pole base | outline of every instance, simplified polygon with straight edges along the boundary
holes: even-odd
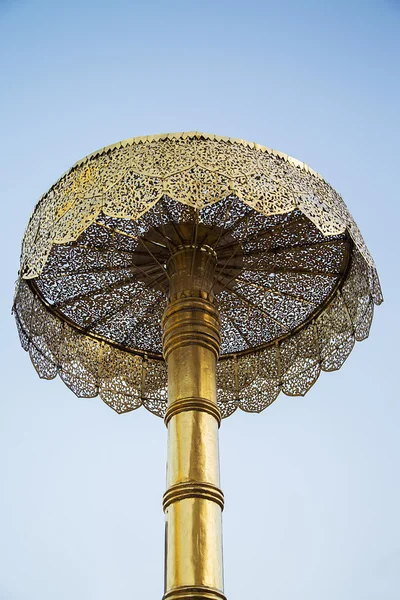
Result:
[[[226,596],[221,592],[215,589],[203,586],[185,586],[177,588],[171,590],[164,595],[162,600],[227,600]]]

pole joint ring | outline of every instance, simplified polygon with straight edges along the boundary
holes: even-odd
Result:
[[[198,498],[208,500],[217,503],[223,511],[224,505],[224,495],[221,489],[214,485],[214,484],[202,482],[182,482],[173,485],[166,491],[163,497],[163,508],[164,512],[173,503],[184,499],[191,498],[189,499]]]
[[[200,397],[186,397],[172,402],[168,407],[164,419],[166,427],[167,426],[172,417],[182,412],[193,411],[200,411],[208,413],[216,419],[219,427],[221,423],[221,412],[218,406],[213,401]]]
[[[178,588],[172,589],[165,593],[162,600],[227,600],[226,596],[220,591],[206,586],[183,586]]]

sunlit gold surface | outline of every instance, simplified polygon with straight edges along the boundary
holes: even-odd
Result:
[[[219,419],[216,395],[216,367],[220,343],[220,323],[218,314],[212,300],[213,273],[215,259],[211,251],[186,248],[169,261],[171,303],[167,307],[163,320],[163,346],[168,368],[168,411],[166,420],[168,428],[168,451],[167,490],[164,496],[164,506],[166,517],[166,551],[165,600],[201,598],[220,600],[223,596],[222,536],[221,511],[223,507],[223,495],[220,489],[218,438]]]
[[[305,395],[323,371],[339,370],[356,342],[367,338],[375,305],[383,301],[376,268],[356,225],[339,194],[307,165],[271,149],[239,140],[191,132],[126,140],[90,155],[70,169],[39,199],[24,236],[19,277],[13,306],[22,346],[28,353],[40,377],[51,380],[58,375],[79,398],[98,396],[120,414],[143,406],[164,419],[168,430],[168,458],[167,489],[162,500],[166,518],[165,600],[225,600],[223,588],[221,514],[225,503],[219,480],[218,431],[222,419],[238,410],[261,412],[282,393],[292,396]]]
[[[220,355],[217,366],[218,406],[224,419],[239,409],[249,412],[261,412],[282,393],[293,396],[306,394],[322,372],[339,369],[357,341],[367,338],[375,305],[383,300],[373,261],[359,231],[341,197],[325,180],[303,163],[258,144],[196,132],[137,137],[99,150],[74,165],[40,198],[24,235],[14,309],[22,345],[27,350],[39,376],[50,380],[58,375],[78,397],[99,397],[120,414],[142,406],[164,418],[167,407],[167,367],[162,355],[161,322],[173,274],[167,275],[165,265],[169,257],[185,244],[211,247],[217,255],[215,302],[222,321]]]

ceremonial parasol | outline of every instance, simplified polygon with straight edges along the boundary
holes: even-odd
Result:
[[[166,516],[165,600],[223,599],[221,512],[225,501],[219,485],[218,429],[222,420],[238,410],[261,412],[281,393],[304,396],[321,372],[339,369],[357,341],[367,338],[375,305],[383,301],[376,269],[356,225],[339,194],[305,163],[260,145],[239,140],[194,132],[133,138],[105,148],[77,162],[37,203],[23,240],[20,272],[13,306],[22,346],[28,351],[40,378],[51,379],[58,375],[78,397],[99,397],[119,414],[143,406],[164,419],[168,429],[168,475],[163,504]]]

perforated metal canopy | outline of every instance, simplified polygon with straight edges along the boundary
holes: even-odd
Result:
[[[77,163],[39,200],[28,226],[22,246],[21,266],[14,307],[21,340],[41,378],[52,379],[58,374],[78,396],[91,397],[98,395],[117,412],[125,412],[143,405],[162,417],[166,408],[166,372],[161,343],[161,317],[169,297],[166,263],[180,245],[210,246],[217,256],[215,299],[221,318],[222,347],[218,368],[218,402],[224,417],[238,409],[259,412],[271,403],[281,391],[289,395],[304,395],[322,371],[339,369],[355,343],[368,336],[374,305],[382,301],[377,273],[361,235],[341,197],[316,173],[303,163],[268,148],[238,140],[197,133],[182,133],[131,139],[103,149]]]

